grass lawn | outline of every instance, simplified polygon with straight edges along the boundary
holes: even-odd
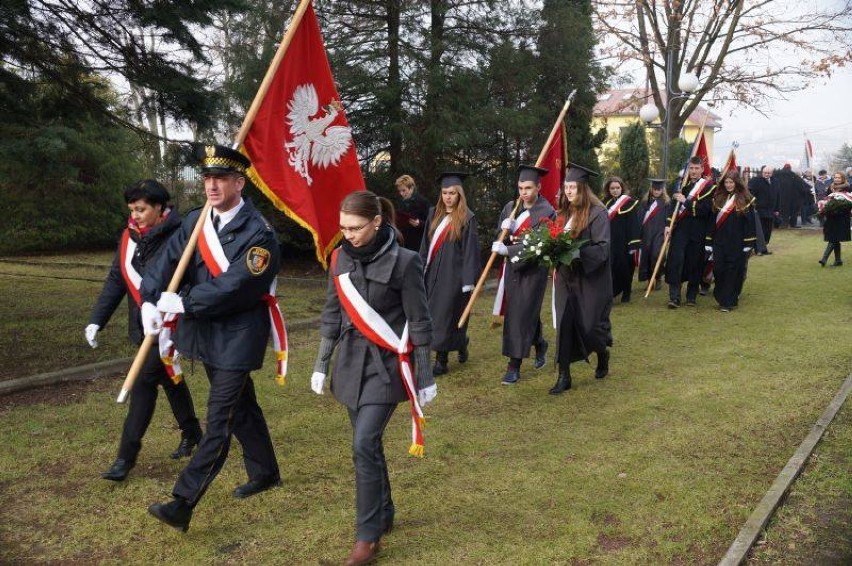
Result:
[[[701,297],[697,308],[668,311],[665,291],[613,309],[615,342],[610,377],[596,382],[591,365],[574,365],[574,389],[556,399],[546,393],[556,377],[552,363],[537,373],[526,363],[517,387],[499,385],[506,362],[500,355],[500,332],[489,328],[489,300],[481,301],[471,325],[472,359],[463,367],[451,361],[451,373],[439,379],[439,397],[427,410],[426,459],[407,457],[410,430],[403,405],[390,423],[385,441],[399,526],[383,540],[382,564],[715,564],[852,368],[843,342],[852,321],[852,299],[846,292],[851,278],[847,268],[820,268],[821,233],[809,231],[780,231],[772,235],[774,255],[752,259],[739,310],[720,314],[711,298]],[[246,480],[237,443],[220,475],[198,507],[189,532],[185,536],[147,517],[146,505],[167,497],[182,465],[167,458],[179,438],[165,402],[158,409],[137,465],[127,482],[117,485],[97,478],[113,459],[125,408],[114,403],[119,380],[95,383],[72,396],[35,404],[0,398],[0,562],[340,563],[353,541],[354,487],[346,412],[328,395],[318,397],[308,390],[318,338],[312,331],[291,335],[291,374],[285,389],[273,385],[271,361],[255,377],[261,404],[268,418],[283,476],[283,487],[244,501],[231,498],[232,489]],[[202,415],[206,385],[200,366],[188,380]],[[32,303],[35,289],[28,300],[3,307],[3,337],[11,313]],[[847,409],[837,433],[852,445]],[[850,496],[849,478],[837,478],[837,492]],[[85,318],[71,324],[81,344]]]
[[[98,334],[99,348],[93,351],[85,341],[83,332],[112,261],[113,254],[109,252],[93,252],[62,256],[39,256],[8,258],[0,262],[0,371],[0,381],[111,359],[134,356],[136,349],[127,341],[127,301],[120,304],[108,325]],[[315,281],[294,285],[290,277],[297,277],[302,274],[285,268],[278,289],[284,316],[289,321],[310,319],[320,315],[324,298],[325,282]]]

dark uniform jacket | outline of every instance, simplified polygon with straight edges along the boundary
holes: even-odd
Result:
[[[503,328],[503,355],[512,358],[522,359],[528,357],[540,323],[540,312],[548,278],[548,269],[543,266],[537,266],[524,261],[511,262],[511,258],[520,254],[523,249],[523,243],[507,241],[509,255],[506,259],[505,304],[505,316]],[[529,210],[531,219],[530,228],[536,227],[545,220],[552,219],[555,214],[553,207],[544,197],[540,196]],[[498,227],[511,213],[515,205],[513,201],[506,204],[502,210]],[[515,218],[524,211],[523,204]]]
[[[580,251],[580,259],[569,267],[562,265],[558,268],[555,283],[555,307],[557,319],[557,348],[556,359],[561,363],[568,363],[587,358],[591,351],[599,352],[613,344],[610,317],[613,300],[610,260],[610,225],[606,208],[593,204],[589,216],[589,225],[579,234],[579,240],[587,240]],[[564,342],[560,336],[565,330],[573,332],[570,352],[559,352]]]
[[[403,246],[408,249],[415,251],[419,250],[424,232],[427,227],[425,223],[428,212],[431,206],[430,202],[418,192],[414,192],[411,198],[402,200],[397,208],[398,211],[417,219],[421,221],[419,226],[411,226],[407,220],[402,220],[396,224],[403,237]]]
[[[480,255],[476,217],[469,210],[466,221],[458,240],[452,241],[446,238],[425,273],[425,282],[433,326],[432,349],[438,351],[457,351],[465,346],[466,328],[458,329],[458,323],[470,296],[470,292],[462,293],[462,287],[475,285],[479,276],[480,268]],[[427,216],[426,227],[420,250],[421,261],[425,267],[432,239],[429,232],[434,215],[434,207]]]
[[[279,269],[280,252],[273,228],[247,199],[244,205],[234,218],[223,227],[218,235],[225,254],[230,262],[230,269],[215,278],[210,274],[197,247],[181,283],[181,293],[185,310],[177,330],[175,344],[182,355],[196,359],[216,368],[235,371],[247,371],[259,369],[262,365],[270,330],[268,307],[263,299]],[[196,209],[188,214],[182,224],[169,241],[165,251],[154,265],[150,266],[143,277],[142,296],[144,301],[156,304],[160,294],[166,289],[201,211]]]
[[[704,245],[707,232],[712,221],[712,195],[714,191],[713,183],[708,183],[698,198],[685,202],[683,206],[677,207],[677,202],[673,197],[668,206],[667,223],[669,223],[674,212],[686,208],[686,214],[675,222],[670,238],[670,245],[666,263],[666,279],[667,283],[676,285],[683,281],[698,283],[701,278],[704,266]],[[696,183],[692,181],[683,187],[682,194],[687,197]],[[679,191],[675,190],[673,194]]]
[[[181,224],[181,216],[176,210],[172,209],[163,222],[151,228],[143,237],[137,232],[131,229],[130,236],[136,243],[137,247],[131,263],[140,275],[144,273],[146,266],[155,261],[169,238]],[[105,281],[101,292],[91,314],[89,323],[99,325],[101,329],[105,328],[112,315],[125,295],[128,294],[125,281],[122,275],[121,256],[121,243],[119,243],[112,265]],[[131,342],[141,344],[143,337],[140,309],[134,300],[128,295],[128,331]]]
[[[431,338],[432,328],[423,279],[423,271],[419,255],[398,245],[395,238],[390,238],[388,244],[383,246],[372,261],[362,262],[348,255],[343,248],[338,248],[336,264],[330,268],[325,307],[320,319],[320,332],[322,337],[337,341],[336,356],[332,373],[331,391],[339,402],[352,409],[371,404],[394,404],[408,399],[400,374],[397,354],[376,346],[361,334],[354,326],[339,299],[334,279],[339,274],[350,273],[350,280],[364,299],[390,326],[399,337],[407,321],[409,325],[409,337],[414,346],[429,346]],[[418,390],[435,384],[430,372],[414,371],[426,381],[414,384]]]
[[[613,294],[617,295],[630,288],[634,270],[634,260],[631,254],[639,247],[640,239],[641,220],[638,213],[639,202],[631,196],[610,222],[610,261],[612,272]],[[609,199],[603,204],[608,209],[612,205],[615,199]]]
[[[774,218],[779,211],[780,204],[778,187],[761,176],[750,179],[748,186],[748,190],[756,200],[755,206],[760,218]]]
[[[664,230],[666,226],[666,203],[660,198],[656,200],[658,209],[653,218],[644,224],[644,219],[654,200],[645,200],[642,204],[638,215],[641,228],[641,253],[638,277],[639,281],[647,281],[651,276],[662,248],[664,237]]]

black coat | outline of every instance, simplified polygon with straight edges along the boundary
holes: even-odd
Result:
[[[664,230],[666,226],[666,203],[661,199],[657,199],[659,209],[651,219],[645,223],[644,219],[653,201],[646,201],[642,203],[639,215],[641,226],[641,251],[638,277],[639,281],[647,281],[651,276],[662,248],[664,237]],[[664,272],[660,271],[658,277]]]
[[[670,237],[670,244],[666,264],[666,279],[667,283],[676,285],[684,281],[699,281],[704,267],[704,244],[706,235],[713,220],[712,213],[712,196],[715,186],[709,185],[704,188],[699,198],[686,204],[686,213],[682,219],[676,221]],[[672,215],[676,209],[677,201],[672,199],[668,206],[667,222],[670,222]],[[683,188],[683,195],[687,196],[695,183],[691,182]]]
[[[639,207],[639,202],[631,198],[610,221],[610,260],[612,275],[613,294],[618,295],[630,288],[634,272],[634,263],[633,252],[638,249],[640,242],[640,233],[641,225],[638,213]],[[608,210],[613,204],[614,198],[603,203]]]
[[[779,191],[775,183],[768,181],[761,176],[757,176],[749,180],[748,189],[755,199],[755,208],[761,218],[773,218],[778,215],[780,210]]]
[[[222,228],[218,236],[230,264],[229,269],[215,278],[210,274],[197,247],[181,282],[181,293],[185,310],[178,327],[175,339],[176,346],[182,355],[199,360],[215,368],[236,371],[248,371],[258,369],[262,366],[270,331],[270,321],[268,308],[262,297],[266,294],[280,267],[280,250],[273,228],[247,199],[244,205],[234,218]],[[201,209],[195,209],[186,216],[180,228],[172,235],[164,252],[143,276],[142,295],[144,301],[155,303],[168,284],[199,216]],[[255,275],[249,268],[249,260],[255,253],[270,254],[264,268]]]
[[[805,181],[791,170],[787,169],[782,169],[775,172],[772,179],[772,184],[777,186],[779,194],[779,209],[781,213],[781,217],[786,221],[787,217],[801,206],[805,198],[812,198],[810,194],[810,188]]]
[[[548,271],[546,267],[520,261],[513,263],[511,258],[519,255],[523,250],[522,242],[514,242],[507,238],[509,255],[506,259],[505,302],[505,315],[503,327],[503,341],[502,352],[505,357],[521,359],[528,357],[540,324],[540,313],[548,279]],[[554,218],[555,212],[549,201],[540,195],[537,200],[530,209],[531,222],[530,227],[535,227],[545,220]],[[513,201],[506,204],[502,210],[498,226],[510,215],[515,205]],[[524,211],[522,206],[515,218]]]
[[[475,285],[480,273],[480,254],[476,218],[472,212],[468,212],[467,218],[458,240],[452,241],[446,239],[433,260],[426,269],[425,282],[433,328],[432,349],[436,351],[458,351],[466,345],[466,326],[459,330],[458,323],[470,296],[470,292],[463,292],[462,287]],[[425,231],[420,250],[421,262],[425,267],[431,241],[429,233],[434,213],[433,207],[427,217]]]
[[[823,229],[825,242],[846,242],[852,240],[852,235],[850,232],[850,213],[848,210],[846,213],[831,215],[826,215]]]
[[[155,261],[169,238],[181,224],[180,214],[173,208],[164,221],[153,227],[143,236],[132,230],[129,236],[136,242],[137,247],[131,262],[138,273],[143,274],[146,266]],[[99,325],[101,329],[105,328],[112,315],[125,295],[129,296],[126,284],[122,275],[121,260],[121,241],[118,248],[100,294],[92,311],[89,323]],[[128,327],[129,339],[135,344],[141,344],[143,337],[139,304],[128,298]]]
[[[345,309],[341,306],[334,279],[338,274],[349,273],[354,286],[370,306],[387,322],[397,335],[401,335],[407,321],[409,325],[409,337],[414,346],[428,346],[431,340],[432,326],[423,279],[423,271],[419,255],[398,245],[394,238],[373,261],[366,263],[349,256],[343,248],[339,248],[336,264],[330,270],[325,304],[320,321],[321,336],[338,342],[332,376],[331,391],[339,402],[351,409],[357,409],[363,405],[399,403],[408,399],[400,374],[397,355],[372,343],[355,328]],[[418,390],[434,384],[431,372],[415,371],[415,376],[425,376],[428,382],[414,384]]]
[[[418,252],[426,226],[426,219],[431,205],[429,201],[418,192],[414,192],[411,198],[401,201],[397,207],[397,211],[421,221],[419,226],[411,226],[407,220],[400,219],[396,224],[403,237],[403,246],[408,249]]]

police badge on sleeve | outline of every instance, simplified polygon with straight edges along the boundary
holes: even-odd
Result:
[[[247,254],[246,260],[248,269],[253,276],[258,276],[265,272],[269,265],[271,255],[269,251],[261,247],[252,247]]]

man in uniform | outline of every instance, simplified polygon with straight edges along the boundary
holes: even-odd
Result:
[[[711,196],[714,186],[711,180],[702,178],[704,167],[702,158],[695,156],[688,161],[688,179],[684,186],[674,188],[665,230],[668,236],[672,213],[678,215],[671,233],[669,251],[666,263],[666,281],[669,285],[669,308],[678,308],[681,303],[681,291],[683,280],[687,281],[686,302],[687,306],[695,306],[705,263],[705,238],[708,227],[708,222],[712,221],[712,201]]]
[[[206,195],[212,210],[182,281],[180,294],[164,292],[200,215],[201,209],[190,211],[158,260],[144,275],[142,290],[142,319],[146,334],[157,334],[162,324],[161,313],[182,313],[175,340],[177,349],[185,356],[202,361],[210,384],[206,430],[197,451],[179,477],[173,489],[173,500],[167,503],[155,503],[147,509],[156,518],[173,527],[187,531],[194,508],[226,461],[232,435],[241,443],[249,481],[235,490],[234,497],[245,498],[280,484],[280,474],[267,424],[257,401],[250,371],[261,368],[270,332],[269,297],[270,285],[278,272],[280,251],[273,229],[252,204],[241,197],[249,160],[237,151],[221,146],[197,146],[195,155],[201,162]]]

